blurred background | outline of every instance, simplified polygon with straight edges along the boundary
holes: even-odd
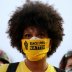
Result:
[[[56,10],[60,13],[64,20],[64,24],[63,25],[64,29],[64,33],[65,35],[63,39],[63,40],[60,45],[56,51],[51,57],[47,59],[47,62],[57,67],[59,66],[59,63],[62,57],[67,51],[72,49],[72,0],[39,0],[38,1],[42,1],[44,3],[50,3],[48,4],[53,5]],[[12,62],[16,62],[21,61],[24,59],[22,54],[15,48],[12,48],[10,43],[10,39],[8,37],[6,33],[8,25],[8,21],[10,17],[17,7],[22,6],[25,2],[27,0],[1,0],[0,3],[0,49],[4,50],[10,58]],[[33,1],[37,1],[37,0],[30,0]]]

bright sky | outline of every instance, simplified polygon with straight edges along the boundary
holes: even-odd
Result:
[[[63,40],[61,44],[58,48],[56,52],[48,59],[47,58],[47,62],[57,67],[58,67],[60,60],[64,53],[65,53],[69,50],[72,49],[72,23],[71,25],[72,21],[72,0],[39,0],[46,3],[48,3],[54,6],[54,8],[58,10],[59,14],[60,13],[64,20],[64,25],[63,23],[64,31],[65,35]],[[0,48],[6,52],[12,61],[13,62],[22,61],[23,59],[23,58],[22,54],[17,51],[17,50],[12,48],[10,44],[10,39],[8,38],[6,33],[5,33],[7,30],[8,25],[8,21],[13,12],[14,10],[15,12],[16,7],[20,6],[26,1],[24,0],[1,0],[0,3]],[[35,1],[37,0],[32,0]]]

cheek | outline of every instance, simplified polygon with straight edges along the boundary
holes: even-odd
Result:
[[[67,62],[66,69],[70,68],[72,65],[72,60],[68,60]]]
[[[66,65],[65,69],[69,69],[69,67],[70,66]]]
[[[0,62],[0,65],[5,64],[2,62]]]

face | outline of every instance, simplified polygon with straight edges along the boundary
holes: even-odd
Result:
[[[47,31],[38,27],[30,26],[32,27],[28,27],[24,30],[22,44],[22,49],[24,53],[25,53],[28,60],[32,61],[36,61],[40,60],[47,57],[46,56],[46,55],[49,50],[50,40],[48,37],[47,32]],[[34,38],[37,40],[32,40]]]
[[[72,57],[70,57],[67,61],[66,69],[72,68]]]
[[[0,67],[3,63],[4,64],[1,60],[0,63]]]
[[[43,39],[44,38],[48,38],[47,32],[44,30],[37,27],[31,26],[32,27],[27,27],[24,31],[23,38],[26,39],[30,39],[32,37],[37,37]]]

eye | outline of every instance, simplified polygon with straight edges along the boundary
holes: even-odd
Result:
[[[23,38],[26,39],[28,39],[32,37],[32,35],[30,34],[24,34]]]
[[[69,65],[69,67],[72,67],[72,65]]]
[[[45,34],[43,33],[39,33],[38,36],[40,38],[44,38],[45,36]]]

